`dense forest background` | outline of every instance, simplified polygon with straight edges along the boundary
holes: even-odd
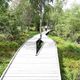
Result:
[[[56,41],[59,53],[60,64],[61,68],[62,80],[79,80],[80,78],[80,5],[74,3],[71,9],[69,9],[63,10],[63,5],[66,4],[66,0],[56,0],[55,4],[51,6],[50,4],[46,4],[50,2],[49,0],[43,0],[45,4],[44,5],[44,13],[43,18],[42,27],[46,26],[46,25],[50,27],[51,31],[51,32],[49,35],[49,37]],[[9,2],[12,0],[0,0],[0,76],[4,70],[12,57],[17,49],[28,39],[34,35],[38,33],[39,33],[40,25],[40,8],[39,6],[41,2],[41,0],[18,0],[19,2],[20,3],[13,6],[14,7],[9,6]],[[52,3],[52,0],[51,1]],[[54,1],[53,2],[54,4]]]

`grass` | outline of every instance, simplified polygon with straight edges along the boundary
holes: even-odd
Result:
[[[0,41],[0,77],[7,66],[17,49],[20,47],[27,39],[31,38],[33,36],[38,33],[38,32],[35,31],[30,31],[25,33],[21,33],[19,40],[16,40],[16,41],[6,41],[6,40],[3,40],[4,38],[2,38],[2,36],[1,36],[1,41]],[[2,34],[1,35],[2,35]]]
[[[60,65],[61,70],[62,80],[80,80],[80,45],[72,42],[70,41],[65,41],[65,40],[61,38],[56,36],[50,36],[52,35],[48,36],[51,38],[57,43],[58,51],[59,55],[58,53],[59,57]]]
[[[7,58],[4,57],[0,58],[0,77],[7,66],[11,58]]]

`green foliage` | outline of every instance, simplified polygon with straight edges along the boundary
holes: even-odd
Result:
[[[19,39],[14,41],[4,40],[3,40],[5,36],[1,38],[3,39],[0,41],[0,77],[1,75],[5,69],[7,65],[13,56],[15,52],[19,47],[20,46],[28,39],[32,37],[34,35],[38,33],[34,31],[30,31],[28,32],[20,33]],[[5,34],[1,35],[2,36]],[[8,35],[8,37],[9,37],[9,36]]]
[[[8,6],[8,0],[0,0],[0,33],[5,31],[5,28],[8,22],[7,23],[8,20],[6,15]]]
[[[8,1],[10,0],[0,0],[0,13],[1,13],[5,12],[8,6]]]
[[[33,35],[37,33],[32,31],[33,28],[37,30],[38,31],[39,31],[40,21],[41,5],[43,5],[45,9],[44,12],[42,25],[44,26],[47,25],[52,26],[52,29],[53,31],[51,35],[57,35],[54,37],[51,36],[53,40],[55,40],[58,46],[59,52],[60,61],[62,76],[63,80],[75,80],[77,76],[79,68],[80,62],[79,64],[80,58],[80,46],[75,43],[70,42],[72,41],[74,42],[76,41],[80,42],[80,38],[79,40],[80,34],[80,8],[79,4],[78,6],[76,5],[70,10],[63,11],[63,5],[65,0],[56,0],[54,7],[49,6],[51,5],[47,5],[44,3],[54,0],[21,0],[19,5],[13,10],[8,10],[8,2],[6,2],[10,0],[0,0],[0,64],[0,73],[2,73],[5,68],[7,64],[6,60],[2,60],[6,57],[10,59],[10,58],[18,47],[29,38],[33,36]],[[35,28],[34,27],[35,25]],[[57,36],[59,37],[56,37]]]
[[[30,0],[21,0],[19,5],[16,10],[16,14],[15,14],[18,18],[18,22],[19,24],[17,25],[21,26],[21,30],[24,30],[28,28],[28,30],[30,26],[33,27],[30,25],[33,25],[32,21],[33,19],[33,10],[29,1]],[[27,4],[27,5],[26,6],[26,4]]]
[[[42,25],[43,26],[47,25],[49,20],[49,15],[48,17],[50,7],[51,6],[47,4],[50,2],[53,2],[53,0],[30,0],[31,6],[33,10],[33,16],[34,14],[33,19],[33,21],[37,31],[39,31],[40,27],[39,29],[40,25],[40,20],[42,12],[43,12]],[[44,9],[44,12],[41,10]]]
[[[4,42],[0,42],[0,48],[8,47],[13,48],[11,47],[15,48],[19,45],[17,43],[12,41],[13,42],[6,41],[2,41]]]
[[[0,57],[0,77],[7,66],[10,60],[10,58],[2,57]]]
[[[26,40],[30,38],[36,34],[38,33],[34,31],[30,31],[28,32],[24,32],[20,33],[19,39],[15,41],[20,45],[26,41]]]
[[[67,39],[70,40],[75,41],[73,42],[77,41],[77,40],[80,35],[80,17],[79,19],[80,15],[80,6],[78,5],[79,6],[75,5],[72,9],[63,11],[62,9],[63,7],[62,6],[65,0],[64,1],[60,0],[56,0],[56,2],[54,6],[55,7],[53,7],[49,9],[49,13],[45,13],[49,15],[46,15],[47,18],[48,16],[49,24],[51,24],[52,25],[53,33],[55,33],[51,35],[55,35],[54,34],[56,35],[62,37],[67,40]]]
[[[0,62],[0,77],[7,66],[9,62],[3,62],[5,63],[1,62],[3,63]],[[1,59],[0,61],[2,61]]]
[[[80,45],[77,44],[69,41],[67,41],[59,37],[55,36],[49,36],[55,41],[56,41],[58,49],[59,55],[58,53],[59,57],[60,61],[59,59],[60,62],[61,70],[62,77],[62,80],[76,80],[77,79],[80,67]]]
[[[2,56],[7,57],[11,57],[12,56],[14,51],[16,51],[16,49],[20,46],[15,42],[5,41],[1,41],[0,44],[0,57],[4,57]]]
[[[2,41],[6,40],[7,37],[5,36],[7,35],[1,34],[0,35],[0,41]]]
[[[7,41],[3,40],[5,41],[0,41],[0,77],[7,66],[10,60],[14,54],[16,50],[17,50],[19,46],[18,43],[14,42]]]
[[[23,33],[27,30],[28,30],[32,27],[34,26],[32,22],[32,20],[33,12],[31,11],[33,11],[29,2],[29,0],[25,1],[27,0],[21,0],[20,4],[17,6],[18,7],[14,9],[16,10],[8,10],[8,7],[7,10],[5,13],[1,14],[0,15],[0,33],[4,33],[8,34],[8,40],[14,41],[15,40],[19,39],[19,38],[21,34],[22,33]]]
[[[38,33],[34,31],[30,31],[32,32],[26,32],[28,33],[25,32],[20,34],[19,39],[15,41],[10,41],[4,40],[0,41],[0,57],[4,56],[5,57],[12,57],[13,56],[13,52],[15,52],[19,47],[20,46],[28,39],[34,35]]]

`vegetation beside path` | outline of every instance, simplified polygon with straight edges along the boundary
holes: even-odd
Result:
[[[60,63],[61,67],[61,72],[63,80],[80,80],[79,78],[80,76],[80,41],[80,5],[76,3],[76,0],[73,4],[70,9],[63,9],[64,5],[66,6],[68,0],[55,0],[55,5],[53,6],[50,5],[49,2],[50,1],[54,3],[54,0],[17,0],[20,1],[18,5],[16,4],[12,7],[9,6],[9,1],[12,1],[10,0],[0,0],[0,76],[4,70],[12,57],[17,49],[21,46],[24,42],[35,34],[40,31],[40,26],[44,27],[45,26],[47,25],[52,31],[50,35],[51,38],[56,41],[58,47]],[[42,20],[41,17],[42,12],[44,13],[43,16]],[[40,10],[43,9],[42,11]],[[17,5],[17,7],[15,6]],[[44,6],[44,10],[43,8]],[[40,23],[41,21],[41,25]]]
[[[0,77],[7,66],[13,56],[17,50],[25,41],[33,36],[39,32],[32,31],[28,31],[30,32],[26,32],[22,34],[21,33],[20,39],[13,41],[4,40],[6,41],[2,40],[4,41],[0,41]],[[1,34],[0,33],[0,35],[1,35]],[[6,37],[6,36],[5,35],[5,37]]]
[[[50,39],[51,38],[56,42],[58,49],[59,54],[57,55],[59,55],[60,63],[62,78],[62,80],[79,80],[80,78],[80,45],[76,43],[74,43],[70,41],[68,41],[56,36],[53,36],[49,35]]]

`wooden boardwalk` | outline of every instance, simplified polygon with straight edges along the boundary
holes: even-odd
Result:
[[[54,41],[50,39],[45,35],[48,32],[43,32],[42,35],[42,40],[44,43],[44,44],[40,51],[39,52],[38,56],[34,56],[36,55],[36,42],[39,38],[39,35],[37,35],[30,39],[20,48],[11,62],[13,63],[10,63],[7,69],[3,74],[1,78],[1,80],[61,80],[60,70],[58,57],[57,50],[56,46]]]

